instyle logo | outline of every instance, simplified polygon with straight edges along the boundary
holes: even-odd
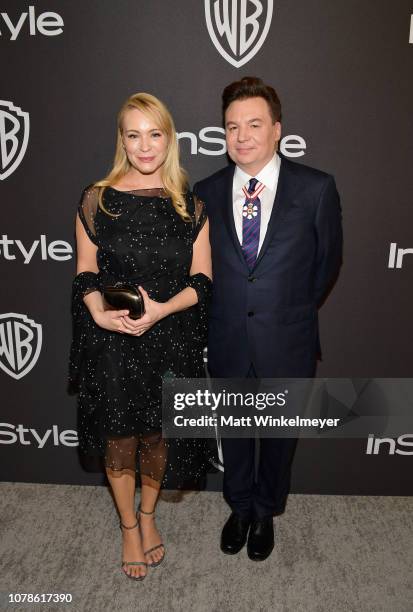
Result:
[[[404,256],[408,254],[413,254],[413,248],[408,248],[404,249],[397,246],[397,243],[391,243],[389,252],[388,267],[390,269],[402,269],[404,262]]]
[[[0,423],[0,444],[9,445],[17,443],[26,446],[35,445],[39,449],[43,449],[46,445],[53,446],[57,446],[61,445],[71,447],[78,446],[78,436],[76,430],[67,430],[59,431],[58,425],[54,425],[50,428],[44,431],[40,432],[34,428],[29,428],[25,427],[21,424],[16,425],[8,423]]]
[[[0,314],[0,368],[8,375],[17,380],[25,376],[35,365],[39,357],[42,344],[42,326],[27,317],[27,315],[14,313]]]
[[[190,144],[190,151],[191,155],[195,155],[199,154],[209,156],[218,156],[225,155],[227,150],[225,138],[225,130],[217,126],[209,126],[201,129],[198,134],[187,131],[177,133],[177,137],[179,141],[187,140]],[[287,135],[282,138],[280,142],[280,150],[285,156],[294,158],[305,155],[306,145],[306,141],[300,135]]]
[[[371,455],[377,455],[381,453],[386,453],[389,455],[399,454],[397,455],[413,455],[413,434],[406,434],[400,435],[397,439],[389,438],[375,438],[374,434],[369,434],[367,445],[366,454]],[[403,450],[403,448],[409,448],[410,446],[411,450]]]
[[[30,126],[29,114],[9,101],[0,100],[0,179],[3,180],[12,174],[20,164],[26,151],[28,143]]]
[[[68,242],[61,240],[56,240],[48,243],[46,235],[42,234],[39,239],[34,240],[31,244],[25,244],[20,240],[9,239],[7,235],[0,236],[0,256],[9,261],[17,260],[22,258],[24,264],[29,264],[35,255],[43,261],[50,259],[60,262],[70,260],[73,255],[73,248]]]
[[[5,12],[1,12],[0,29],[0,36],[8,36],[10,41],[16,41],[19,36],[22,32],[27,32],[30,36],[34,36],[38,33],[45,36],[56,36],[62,34],[64,23],[62,17],[58,14],[54,12],[44,12],[36,16],[35,8],[32,4],[28,9],[28,12],[23,12],[19,15],[12,18]]]
[[[204,0],[206,23],[211,40],[222,57],[236,68],[241,67],[252,59],[262,47],[270,28],[273,12],[273,0]]]

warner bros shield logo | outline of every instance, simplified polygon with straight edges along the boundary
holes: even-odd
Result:
[[[28,113],[23,111],[11,102],[0,100],[0,179],[4,180],[14,172],[21,162],[25,154],[28,145],[30,122]]]
[[[9,375],[17,380],[23,377],[33,368],[37,361],[39,356],[42,344],[42,326],[36,323],[25,315],[12,313],[0,315],[0,368]]]
[[[204,0],[206,21],[209,34],[215,46],[224,59],[237,68],[241,67],[253,58],[261,48],[268,34],[273,14],[273,0]]]

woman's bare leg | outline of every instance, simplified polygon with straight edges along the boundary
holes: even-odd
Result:
[[[139,450],[141,474],[141,505],[140,522],[144,552],[162,543],[162,539],[157,529],[155,522],[155,514],[144,514],[147,513],[152,513],[155,509],[161,485],[165,470],[167,457],[167,450],[166,445],[160,434],[153,434],[144,437],[141,441],[141,445]],[[161,560],[164,555],[164,548],[160,547],[146,555],[146,560],[148,564],[156,563]]]
[[[141,508],[143,512],[140,512],[140,523],[143,545],[145,551],[162,543],[162,539],[157,529],[155,522],[155,514],[148,515],[143,513],[154,511],[159,494],[160,484],[153,481],[149,484],[150,479],[142,475],[141,498]],[[160,547],[146,555],[146,562],[150,564],[158,562],[164,556],[164,548]]]
[[[106,471],[113,493],[122,524],[130,528],[137,522],[135,506],[135,492],[136,482],[135,471],[132,467],[136,461],[137,442],[135,438],[127,438],[109,441],[106,454]],[[140,529],[122,529],[123,550],[122,555],[122,561],[145,561],[140,533]],[[132,576],[143,576],[147,571],[144,565],[131,566],[125,566],[125,572]],[[125,455],[131,457],[131,468],[120,469],[125,463]],[[118,469],[112,469],[109,465],[112,465]]]

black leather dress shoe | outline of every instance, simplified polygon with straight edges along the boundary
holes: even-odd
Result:
[[[247,547],[247,553],[249,558],[254,561],[261,561],[266,559],[271,553],[274,547],[274,530],[273,517],[270,516],[262,519],[252,521],[249,533]]]
[[[226,554],[237,554],[242,549],[246,542],[250,521],[241,517],[235,513],[232,513],[223,528],[221,536],[221,550]]]

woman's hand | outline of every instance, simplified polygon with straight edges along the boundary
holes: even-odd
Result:
[[[129,310],[126,309],[122,310],[105,310],[102,294],[97,289],[87,294],[83,299],[84,302],[96,324],[104,329],[121,333],[129,333],[129,330],[124,326],[123,318],[129,314]]]
[[[125,329],[130,334],[140,336],[153,326],[157,322],[169,314],[167,303],[157,302],[151,299],[146,291],[139,285],[139,289],[143,297],[145,310],[145,314],[140,319],[134,320],[125,314],[122,318]]]
[[[91,314],[96,324],[104,329],[121,333],[130,333],[129,329],[125,326],[124,322],[124,318],[129,314],[129,310],[94,310]]]

